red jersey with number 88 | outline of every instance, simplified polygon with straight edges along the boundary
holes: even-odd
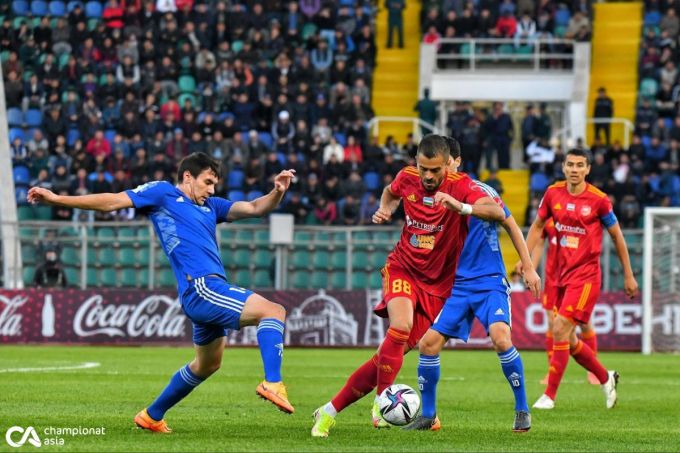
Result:
[[[391,184],[389,189],[394,195],[402,198],[406,217],[406,223],[403,228],[401,237],[394,250],[388,257],[387,264],[394,264],[410,274],[421,288],[429,294],[446,298],[450,293],[459,258],[468,232],[467,216],[463,216],[442,206],[433,204],[435,192],[447,193],[462,203],[473,204],[478,200],[487,196],[465,173],[447,173],[437,191],[429,192],[423,187],[418,171],[414,166],[403,168]]]
[[[613,212],[611,203],[606,194],[590,184],[586,183],[586,189],[578,195],[569,194],[565,180],[549,186],[545,193],[538,210],[538,215],[544,220],[552,217],[555,227],[557,242],[558,265],[559,269],[558,278],[554,285],[561,287],[569,285],[580,285],[590,282],[600,282],[600,261],[603,227],[608,228],[616,224],[617,220]]]

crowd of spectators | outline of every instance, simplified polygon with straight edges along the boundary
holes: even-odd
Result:
[[[2,2],[0,34],[15,181],[47,187],[59,193],[78,194],[120,191],[150,180],[174,180],[178,160],[192,152],[203,151],[223,162],[225,171],[217,194],[235,199],[251,199],[273,188],[273,176],[284,168],[294,168],[298,175],[282,210],[295,214],[298,222],[333,224],[367,223],[382,185],[403,166],[407,150],[390,140],[381,145],[368,137],[366,124],[373,116],[371,105],[372,75],[376,60],[374,5],[367,0],[320,1],[140,0],[70,3],[62,16],[33,17],[30,10],[19,12],[17,2]],[[78,214],[62,209],[53,211],[56,219],[67,219]],[[97,220],[134,217],[133,211],[114,216],[99,214]],[[26,203],[18,194],[17,203]]]

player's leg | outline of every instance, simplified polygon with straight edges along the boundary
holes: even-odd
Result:
[[[597,336],[591,322],[579,324],[580,330],[580,334],[579,336],[583,343],[589,347],[597,357]],[[601,384],[600,383],[596,376],[592,372],[588,372],[587,377],[589,383],[595,385]]]
[[[180,368],[172,377],[168,385],[149,407],[136,415],[135,423],[142,428],[154,431],[167,433],[171,432],[163,420],[165,413],[188,395],[196,387],[220,368],[224,347],[224,329],[219,327],[206,325],[194,324],[194,338],[196,355],[193,361]]]
[[[287,413],[293,413],[294,409],[288,400],[286,388],[282,381],[281,369],[283,356],[284,342],[284,332],[286,311],[281,305],[270,301],[255,293],[250,293],[245,301],[239,321],[240,327],[257,325],[257,338],[263,364],[265,377],[264,381],[259,384],[256,390],[257,394],[273,403],[281,410]]]
[[[377,354],[378,358],[377,388],[376,389],[378,395],[386,388],[393,384],[403,364],[404,349],[410,336],[411,330],[413,326],[414,312],[413,301],[405,297],[395,297],[388,302],[387,307],[389,323],[389,328]]]
[[[574,331],[575,327],[574,321],[560,313],[554,318],[553,331],[554,342],[553,353],[550,363],[548,382],[544,395],[535,403],[533,407],[539,409],[553,409],[556,394],[569,361],[570,349],[570,339]]]
[[[545,349],[547,354],[548,366],[552,357],[553,351],[553,329],[554,309],[546,309],[545,314],[547,321],[547,329],[545,335]],[[548,372],[540,382],[540,384],[547,385],[548,381]]]

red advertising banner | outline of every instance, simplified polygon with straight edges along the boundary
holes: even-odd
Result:
[[[66,290],[27,289],[23,290],[0,290],[0,343],[63,343],[136,345],[141,344],[168,344],[187,345],[191,343],[191,322],[184,314],[174,291],[122,290],[108,289]],[[314,346],[373,347],[380,343],[386,330],[387,323],[373,314],[372,308],[381,298],[381,290],[335,291],[261,291],[261,295],[286,307],[288,314],[286,325],[286,344],[294,346]],[[641,301],[627,299],[623,293],[607,293],[602,295],[592,318],[597,332],[599,348],[603,350],[641,350]],[[512,293],[513,342],[519,349],[542,349],[547,322],[541,305],[527,293]],[[467,345],[452,341],[451,347],[482,348],[491,346],[490,341],[479,324],[475,324],[470,341]],[[256,343],[256,332],[254,328],[247,328],[229,334],[228,342],[235,345],[251,345]]]

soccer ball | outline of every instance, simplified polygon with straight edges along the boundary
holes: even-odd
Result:
[[[407,385],[403,384],[393,384],[385,389],[378,398],[378,403],[380,414],[384,420],[393,425],[401,426],[409,424],[417,416],[420,406],[420,399],[418,394],[414,389]]]

